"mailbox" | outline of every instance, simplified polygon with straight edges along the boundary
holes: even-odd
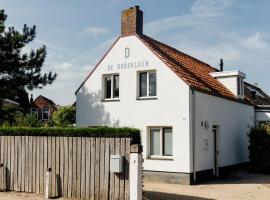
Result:
[[[110,171],[115,173],[119,173],[123,172],[123,156],[119,155],[111,155],[110,158]]]

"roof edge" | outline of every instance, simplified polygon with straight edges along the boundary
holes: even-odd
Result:
[[[89,73],[84,80],[80,85],[76,91],[75,92],[75,96],[77,93],[88,79],[93,73],[99,65],[109,53],[111,50],[119,40],[121,37],[122,39],[122,36],[118,36],[118,37],[106,52],[101,58],[97,64],[95,66]]]

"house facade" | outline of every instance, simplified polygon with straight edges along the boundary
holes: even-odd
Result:
[[[111,126],[118,127],[127,126],[141,129],[142,138],[144,163],[144,177],[148,180],[190,184],[206,173],[218,176],[224,168],[248,162],[248,141],[247,134],[249,130],[255,123],[255,105],[245,96],[245,73],[238,71],[222,71],[214,68],[209,65],[171,47],[153,39],[143,34],[143,12],[136,6],[122,12],[121,25],[121,35],[83,82],[76,92],[76,123],[77,127],[102,126]]]
[[[30,103],[29,113],[35,115],[39,120],[46,121],[51,119],[53,114],[57,109],[57,107],[55,103],[51,100],[41,95],[40,95],[34,100],[33,101],[33,97],[31,94]]]

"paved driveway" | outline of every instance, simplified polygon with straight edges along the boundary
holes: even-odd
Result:
[[[249,173],[245,170],[241,170],[231,174],[231,176],[203,183],[199,185],[187,186],[183,185],[169,184],[145,183],[144,186],[144,194],[145,200],[179,200],[177,199],[186,200],[210,200],[214,199],[229,200],[270,200],[270,175],[252,174]]]

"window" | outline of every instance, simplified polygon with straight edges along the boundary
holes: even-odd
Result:
[[[238,96],[244,96],[244,89],[243,78],[239,77],[237,79],[237,92]]]
[[[37,117],[38,119],[38,109],[36,108],[31,108],[31,115],[33,115]]]
[[[114,99],[119,98],[119,76],[118,74],[114,74],[112,75],[108,75],[104,76],[104,99]]]
[[[150,128],[149,129],[149,149],[150,157],[153,157],[158,156],[156,157],[165,156],[171,156],[173,155],[172,150],[172,128],[170,127],[152,127]]]
[[[49,118],[49,108],[43,108],[42,111],[42,119],[44,120],[48,120]]]
[[[156,72],[154,71],[150,71],[146,72],[140,72],[139,75],[139,97],[155,97],[156,95]]]

